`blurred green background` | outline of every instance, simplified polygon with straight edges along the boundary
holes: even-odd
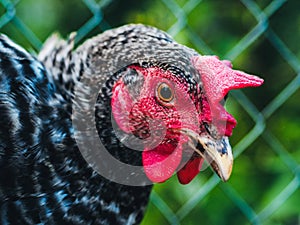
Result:
[[[206,169],[188,185],[180,185],[175,177],[163,184],[156,184],[142,225],[164,224],[203,225],[242,225],[246,224],[283,225],[300,225],[300,106],[300,1],[268,0],[253,1],[249,0],[189,0],[145,0],[141,1],[101,0],[0,0],[0,30],[32,53],[36,53],[48,36],[54,32],[58,32],[65,37],[72,31],[78,31],[78,44],[86,39],[107,29],[128,23],[143,23],[152,25],[168,32],[180,43],[196,49],[200,54],[214,54],[233,61],[234,67],[265,78],[265,83],[262,87],[231,92],[227,105],[227,110],[237,118],[238,124],[231,139],[235,158],[234,168],[231,179],[226,183],[222,183],[210,169]]]

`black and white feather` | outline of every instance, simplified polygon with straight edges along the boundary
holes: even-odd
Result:
[[[41,62],[3,35],[0,35],[0,179],[0,221],[1,225],[37,224],[137,224],[141,221],[150,192],[152,186],[137,187],[118,184],[101,177],[83,158],[74,139],[74,130],[71,119],[72,101],[72,90],[75,83],[83,72],[87,55],[82,56],[80,60],[74,58],[72,43],[62,41],[51,46],[46,45],[44,49],[39,56],[48,69]],[[117,151],[120,145],[111,135],[112,129],[101,127],[106,143],[111,146],[112,151]],[[139,161],[141,157],[125,156],[128,160]],[[42,56],[46,52],[50,54]],[[51,58],[51,62],[46,60]]]

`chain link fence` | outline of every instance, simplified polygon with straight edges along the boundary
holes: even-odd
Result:
[[[47,0],[0,0],[0,31],[8,34],[12,39],[16,39],[31,52],[36,52],[40,49],[45,38],[57,29],[56,27],[37,25],[39,21],[29,21],[38,14],[40,20],[48,20],[47,16],[52,15],[46,10],[60,10],[64,7],[70,7],[66,10],[73,11],[72,3],[85,12],[77,17],[79,22],[72,23],[66,14],[65,23],[72,25],[63,32],[78,31],[77,43],[95,34],[119,24],[130,22],[145,22],[165,30],[180,42],[194,48],[202,54],[216,54],[233,62],[235,66],[261,75],[266,81],[261,88],[242,91],[232,91],[228,107],[230,112],[235,115],[239,122],[232,139],[235,162],[232,178],[226,183],[222,183],[219,178],[210,171],[204,171],[188,186],[180,186],[174,177],[164,184],[155,185],[143,224],[288,224],[292,225],[300,224],[300,165],[300,140],[300,112],[299,108],[300,62],[300,18],[297,14],[297,4],[287,7],[292,2],[283,0],[264,1],[242,0],[238,1],[186,0],[159,0],[146,2],[129,1],[127,8],[120,8],[121,1],[105,0],[75,0],[68,3],[56,0],[57,8],[47,9]],[[127,9],[131,12],[117,22],[111,22],[118,8],[122,12]],[[277,27],[290,27],[289,33],[285,30]],[[296,21],[291,25],[290,20],[293,16]]]

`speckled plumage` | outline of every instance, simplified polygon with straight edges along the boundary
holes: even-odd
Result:
[[[107,180],[94,171],[81,156],[73,136],[73,129],[71,121],[71,104],[72,85],[76,82],[77,76],[87,72],[90,55],[84,55],[84,45],[75,53],[68,52],[70,59],[68,65],[66,58],[59,62],[61,52],[55,55],[49,65],[45,59],[45,64],[49,69],[49,73],[38,60],[13,43],[6,36],[1,36],[0,45],[0,61],[1,77],[0,110],[1,123],[0,134],[0,218],[1,224],[92,224],[135,224],[140,223],[152,186],[138,187],[121,185]],[[140,164],[140,158],[138,154],[132,155],[117,151],[120,145],[111,135],[112,129],[101,129],[106,143],[117,157],[134,164]],[[66,77],[70,75],[76,77],[75,81]],[[109,98],[110,93],[103,92],[103,96]],[[103,106],[103,113],[108,110],[109,106]],[[109,77],[103,77],[104,82]],[[104,125],[108,122],[98,122]],[[103,101],[109,101],[105,97]]]
[[[110,117],[106,118],[100,115],[110,115],[110,101],[112,84],[122,75],[122,69],[130,64],[167,66],[175,62],[186,69],[185,64],[195,52],[176,43],[166,34],[154,28],[138,25],[129,25],[107,32],[87,41],[75,51],[73,45],[74,33],[67,42],[60,39],[55,35],[49,38],[37,59],[2,35],[0,41],[0,119],[0,221],[2,225],[38,224],[139,224],[142,218],[152,186],[137,187],[118,184],[102,177],[88,165],[82,156],[74,139],[74,130],[71,120],[72,103],[74,99],[74,87],[82,85],[79,81],[84,77],[94,83],[98,81],[100,90],[97,111],[98,116],[97,125],[101,139],[116,158],[132,165],[141,165],[141,157],[140,152],[132,151],[121,144],[115,136],[110,124]],[[192,85],[196,83],[189,73],[185,78],[190,80]],[[88,91],[82,87],[82,99]],[[181,56],[183,61],[177,61]]]

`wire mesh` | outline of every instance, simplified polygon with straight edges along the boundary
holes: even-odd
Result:
[[[268,197],[264,196],[264,190],[254,201],[238,186],[238,172],[233,174],[234,182],[222,183],[217,176],[207,173],[187,187],[176,186],[172,180],[165,185],[156,185],[150,199],[150,204],[143,224],[172,224],[219,224],[223,219],[225,224],[300,224],[299,188],[300,184],[300,170],[298,154],[291,150],[275,131],[274,126],[270,125],[276,118],[280,118],[282,106],[290,101],[295,101],[299,94],[300,76],[300,59],[281,37],[283,34],[274,31],[274,25],[270,25],[270,19],[283,8],[287,1],[283,0],[264,1],[264,6],[252,0],[242,0],[230,4],[239,4],[249,17],[253,18],[250,26],[244,29],[244,33],[222,53],[222,57],[234,61],[241,61],[245,52],[250,51],[264,39],[268,40],[278,54],[286,64],[285,65],[292,75],[288,82],[269,99],[262,107],[258,107],[255,99],[249,97],[247,92],[238,90],[231,93],[232,101],[235,106],[249,118],[248,130],[237,138],[233,147],[236,163],[244,153],[256,150],[258,143],[262,143],[276,156],[272,158],[285,166],[280,175],[275,173],[272,177],[273,183],[282,179],[283,185],[271,192],[267,192]],[[204,11],[208,1],[194,0],[185,1],[167,0],[159,0],[159,4],[170,18],[164,28],[167,32],[180,41],[184,36],[188,41],[189,45],[195,48],[203,54],[217,54],[213,43],[208,44],[207,40],[199,35],[195,23],[203,24],[203,22],[191,20],[189,15]],[[1,31],[13,30],[12,35],[21,35],[21,39],[25,40],[27,49],[37,52],[41,48],[45,35],[37,34],[28,22],[18,10],[19,4],[26,4],[27,0],[0,0],[1,9],[0,26]],[[76,41],[80,42],[92,35],[95,29],[100,32],[112,26],[106,17],[109,12],[108,8],[117,1],[107,0],[98,1],[94,0],[83,0],[79,2],[84,5],[89,12],[89,17],[76,28],[78,34]],[[292,205],[289,215],[281,218],[281,209],[286,210],[284,206],[291,197],[297,204]],[[187,197],[171,197],[161,189],[176,188],[180,195],[185,192]],[[195,214],[206,207],[211,209],[211,215],[201,214],[201,218],[195,221]],[[230,216],[216,220],[212,218],[213,215],[218,216],[220,211],[212,211],[216,209],[228,212],[228,206],[232,211],[221,215]],[[212,196],[217,192],[222,192],[223,197],[216,199]],[[253,169],[248,173],[255,173],[248,179],[261,175]],[[244,215],[235,223],[235,213]],[[211,19],[210,15],[201,15],[202,19],[207,17],[207,20]],[[254,179],[249,181],[249,188],[253,186]],[[136,22],[140,17],[136,16],[131,22]],[[55,31],[49,28],[47,35]],[[295,150],[299,151],[300,146],[294,146]],[[298,123],[294,129],[300,129]],[[248,159],[252,161],[251,156],[256,157],[250,154]],[[211,221],[205,223],[201,219]],[[228,12],[222,13],[232,13],[228,7]],[[220,205],[215,208],[211,205]]]

